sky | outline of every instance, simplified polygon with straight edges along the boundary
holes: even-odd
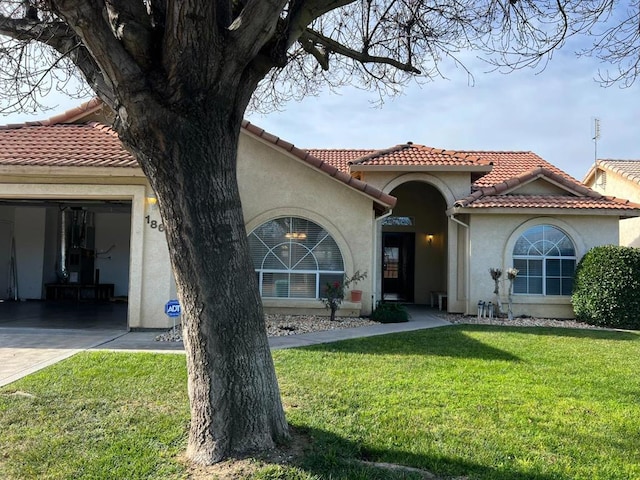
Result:
[[[483,73],[486,67],[471,56],[468,65],[474,73],[474,84],[470,86],[466,74],[460,70],[448,69],[446,79],[439,79],[421,86],[410,84],[400,96],[386,99],[381,106],[375,106],[376,94],[351,87],[342,88],[337,94],[326,91],[317,96],[286,104],[282,110],[265,115],[253,113],[246,116],[248,120],[275,135],[302,148],[386,148],[410,141],[432,147],[455,150],[501,150],[532,151],[581,181],[594,163],[595,151],[593,137],[594,118],[599,118],[601,136],[597,145],[597,157],[613,159],[640,159],[640,80],[630,88],[603,87],[595,80],[600,66],[595,59],[576,57],[570,50],[560,50],[544,69],[527,69],[508,73]],[[78,105],[82,102],[56,94],[48,96],[45,103],[53,110],[24,114],[0,115],[0,125],[48,118]]]

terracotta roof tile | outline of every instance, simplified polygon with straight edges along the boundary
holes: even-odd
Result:
[[[579,210],[583,209],[598,210],[631,211],[640,209],[640,205],[612,197],[606,197],[591,189],[559,169],[550,164],[531,152],[474,152],[494,162],[494,170],[475,182],[470,195],[455,202],[454,208],[486,209],[491,208],[531,208],[568,209]],[[567,190],[566,195],[537,195],[531,194],[521,195],[517,194],[517,186],[525,184],[538,178],[544,178]],[[524,169],[533,166],[528,171]],[[508,193],[512,191],[516,194]]]
[[[39,122],[43,125],[52,125],[66,123],[73,123],[85,116],[99,111],[106,107],[98,97],[95,97],[90,100],[72,109],[66,111],[60,114],[43,121]]]
[[[489,166],[490,162],[476,155],[449,150],[439,149],[411,143],[407,143],[394,146],[388,149],[374,151],[365,156],[350,162],[352,166],[352,170],[357,170],[357,166],[407,166],[411,167],[420,166],[449,166],[454,167],[463,166],[470,167]]]
[[[349,163],[354,161],[362,157],[377,151],[372,149],[306,149],[310,154],[332,165],[342,171],[347,173],[350,172]]]
[[[477,199],[465,206],[468,208],[548,208],[577,210],[584,209],[625,210],[635,210],[640,209],[640,205],[632,203],[626,200],[619,199],[612,197],[580,197],[564,195],[488,195]]]
[[[522,151],[462,151],[458,154],[466,154],[478,157],[486,162],[490,162],[493,166],[491,171],[474,182],[474,188],[481,188],[501,183],[518,176],[525,172],[531,171],[539,167],[543,168],[567,180],[573,185],[582,185],[579,181],[569,175],[532,152]]]
[[[115,131],[108,126],[93,122],[86,124],[60,124],[44,125],[40,123],[0,128],[0,165],[31,166],[116,167],[138,167],[137,161],[122,145]]]
[[[591,196],[599,198],[601,195],[577,181],[566,175],[559,174],[545,167],[536,167],[528,171],[523,171],[512,177],[506,179],[499,183],[480,188],[476,188],[475,192],[479,192],[483,195],[492,195],[498,193],[505,193],[538,178],[545,178],[567,189],[570,195],[580,195]]]
[[[596,160],[596,166],[601,168],[618,174],[636,183],[640,184],[640,160],[624,160],[602,159]]]

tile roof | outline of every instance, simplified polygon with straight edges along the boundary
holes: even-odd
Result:
[[[618,199],[613,197],[588,197],[561,195],[526,195],[509,194],[505,195],[488,195],[478,199],[465,206],[471,208],[540,208],[565,209],[578,210],[582,209],[615,210],[635,210],[640,209],[640,205],[632,203],[627,200]],[[457,201],[455,206],[462,206]]]
[[[46,122],[33,122],[26,124],[0,127],[0,165],[23,166],[89,167],[123,167],[134,168],[138,166],[137,161],[122,145],[115,131],[108,126],[95,122],[84,124],[50,124]]]
[[[260,138],[281,148],[312,166],[347,185],[368,195],[386,206],[391,207],[395,206],[396,198],[364,182],[353,177],[348,173],[342,171],[328,162],[313,155],[309,152],[296,147],[292,144],[281,139],[252,124],[244,119],[242,123],[242,128],[246,131]]]
[[[312,150],[317,156],[344,172],[357,171],[362,167],[414,167],[418,166],[431,167],[448,167],[479,171],[480,176],[471,186],[470,195],[455,202],[454,209],[527,208],[585,210],[630,211],[640,209],[640,205],[610,197],[605,197],[587,187],[577,180],[531,151],[468,151],[444,150],[411,143],[406,143],[382,150],[330,149],[318,149]],[[538,178],[543,178],[565,190],[567,195],[527,195],[510,194],[510,192]],[[640,178],[640,167],[638,173]]]
[[[364,166],[394,166],[398,167],[435,166],[462,167],[484,167],[488,170],[491,162],[476,155],[449,150],[439,149],[422,145],[410,143],[396,145],[388,149],[374,151],[365,156],[351,161],[350,163],[352,171]]]
[[[597,192],[574,180],[570,176],[557,173],[544,167],[536,167],[529,171],[521,173],[496,184],[476,189],[468,196],[455,202],[454,208],[540,208],[569,209],[630,210],[640,209],[640,205],[632,203],[627,200],[604,196]],[[533,194],[522,195],[508,193],[512,191],[517,192],[517,187],[539,178],[544,178],[568,191],[566,195],[550,194],[539,195]]]
[[[349,173],[350,171],[349,163],[353,162],[362,157],[376,152],[376,149],[306,149],[310,154],[332,165],[345,173]]]
[[[581,185],[579,181],[545,160],[534,153],[529,151],[461,151],[460,154],[467,154],[481,158],[486,162],[490,162],[494,165],[491,171],[474,182],[474,188],[482,188],[498,184],[517,176],[535,169],[539,167],[543,168],[567,180],[574,185]]]
[[[483,197],[492,195],[505,194],[516,188],[539,178],[544,178],[565,189],[570,195],[589,196],[601,196],[577,181],[573,180],[567,175],[562,175],[545,167],[536,167],[528,171],[523,171],[518,173],[511,177],[504,176],[504,180],[498,183],[490,184],[484,187],[477,187],[478,182],[474,183],[474,189],[473,193],[464,199],[458,201],[457,203],[461,205],[469,204]],[[495,179],[499,178],[496,174]]]
[[[596,161],[595,166],[605,170],[608,170],[615,173],[636,183],[640,184],[640,160],[624,160],[602,159]]]
[[[454,208],[543,208],[619,210],[639,210],[640,206],[624,200],[602,196],[532,152],[502,151],[460,151],[439,149],[411,143],[401,144],[384,150],[362,149],[317,149],[303,150],[269,133],[245,120],[242,124],[244,131],[276,146],[341,182],[373,198],[382,210],[395,205],[396,199],[380,190],[351,176],[351,172],[365,168],[388,167],[401,168],[405,167],[450,168],[465,171],[475,171],[482,175],[472,184],[470,195],[455,202]],[[75,123],[99,115],[104,106],[99,100],[94,99],[78,107],[44,121],[0,127],[0,165],[122,167],[137,167],[136,159],[122,146],[115,131],[108,126],[97,122]],[[568,195],[517,195],[517,187],[538,178],[544,178],[566,190]],[[598,165],[626,176],[640,184],[640,161],[598,160]]]

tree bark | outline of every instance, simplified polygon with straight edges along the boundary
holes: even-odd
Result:
[[[230,456],[270,448],[289,436],[267,337],[263,312],[254,270],[250,258],[236,175],[236,160],[242,115],[230,113],[228,107],[202,109],[188,115],[148,110],[147,114],[155,118],[136,118],[135,124],[122,130],[124,139],[134,150],[158,197],[160,210],[165,225],[168,244],[182,309],[183,333],[188,369],[188,389],[192,415],[186,456],[197,464],[212,464]],[[154,117],[165,115],[162,120]]]

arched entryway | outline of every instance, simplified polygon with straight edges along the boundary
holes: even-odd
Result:
[[[398,199],[392,215],[382,221],[381,248],[380,256],[381,262],[381,300],[421,304],[430,304],[438,299],[437,293],[446,294],[447,286],[447,246],[448,224],[446,214],[446,200],[437,188],[428,183],[420,181],[409,181],[394,188],[390,193]]]

